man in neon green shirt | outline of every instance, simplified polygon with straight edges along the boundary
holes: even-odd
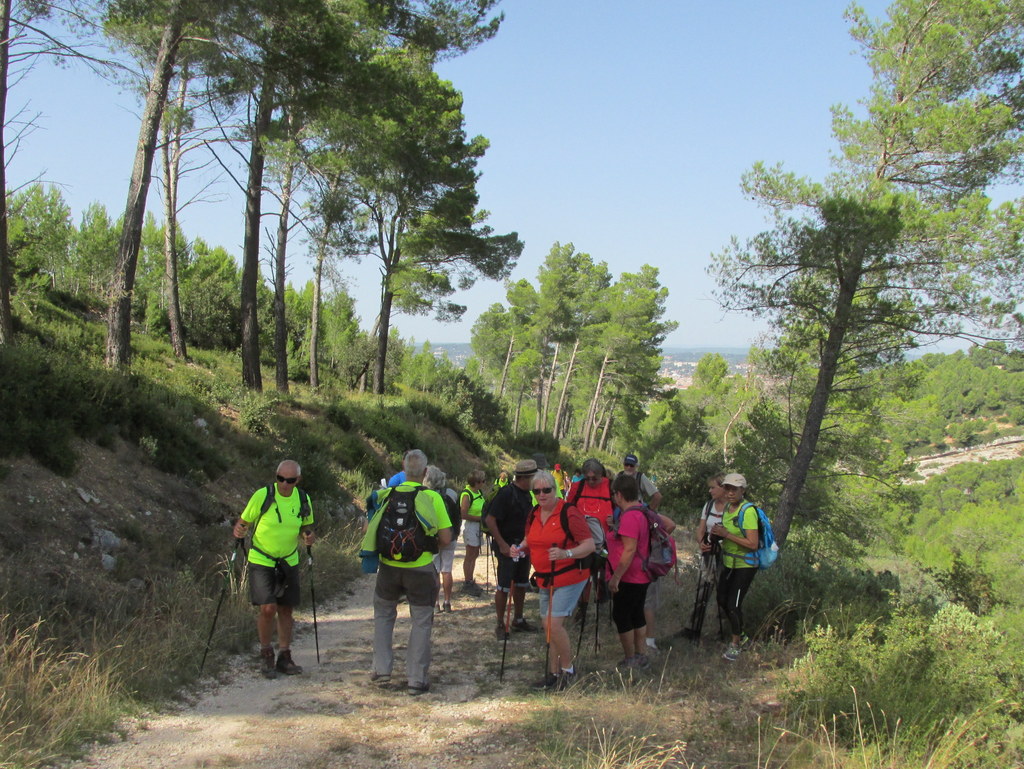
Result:
[[[278,465],[275,485],[259,489],[253,494],[233,529],[234,536],[239,539],[245,538],[251,527],[252,537],[248,557],[250,596],[253,605],[258,606],[257,629],[260,643],[263,676],[274,679],[278,672],[288,675],[301,674],[302,668],[293,662],[290,651],[294,621],[293,610],[300,603],[298,539],[308,546],[315,541],[312,510],[308,495],[296,487],[302,475],[299,464],[292,460],[285,460]],[[277,629],[279,649],[276,662],[272,642],[275,625]],[[271,492],[275,497],[268,501]]]
[[[398,603],[403,594],[408,598],[411,626],[406,656],[407,692],[414,696],[428,692],[432,625],[440,584],[438,573],[433,561],[434,552],[451,543],[451,524],[444,502],[436,492],[421,486],[429,461],[422,450],[414,449],[406,453],[403,462],[406,480],[397,486],[379,491],[377,510],[369,520],[361,550],[377,552],[379,561],[374,597],[374,630],[372,682],[389,683],[394,662],[393,639]],[[397,513],[399,505],[403,506],[403,516]]]

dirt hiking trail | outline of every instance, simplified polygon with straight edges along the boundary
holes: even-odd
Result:
[[[252,767],[262,769],[305,769],[395,767],[404,769],[489,768],[519,766],[524,758],[513,749],[523,732],[512,733],[506,725],[522,721],[523,711],[532,709],[527,688],[543,671],[543,633],[513,633],[508,643],[503,684],[497,681],[503,645],[494,636],[493,592],[474,599],[460,592],[462,543],[458,544],[452,613],[434,615],[431,691],[415,698],[406,694],[404,656],[409,629],[408,606],[400,603],[395,633],[395,667],[392,683],[384,687],[368,682],[372,656],[373,615],[372,600],[375,575],[361,575],[352,586],[353,592],[335,603],[317,607],[321,664],[317,664],[307,584],[303,583],[303,607],[298,611],[293,656],[305,673],[271,680],[261,678],[256,654],[235,657],[219,681],[208,683],[190,702],[168,712],[140,718],[127,725],[123,741],[105,745],[95,744],[84,759],[62,764],[69,769],[197,769],[207,767]],[[528,593],[526,615],[531,621],[537,617],[536,596]]]

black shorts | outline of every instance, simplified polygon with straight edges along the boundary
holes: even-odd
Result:
[[[299,566],[283,566],[283,571],[285,582],[284,586],[279,585],[277,571],[274,567],[269,567],[249,562],[248,571],[250,598],[253,605],[277,604],[295,607],[299,606],[300,600]]]
[[[525,587],[529,585],[530,567],[530,560],[528,556],[521,556],[518,561],[514,561],[511,557],[503,555],[496,549],[497,562],[496,577],[498,589],[507,592],[513,584],[518,587]]]

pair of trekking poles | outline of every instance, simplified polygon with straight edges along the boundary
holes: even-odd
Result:
[[[244,549],[244,539],[236,539],[234,548],[226,566],[224,580],[202,657],[199,671],[202,675],[219,616],[225,597],[230,589],[235,570],[234,567],[237,554]],[[306,548],[308,560],[310,589],[317,663],[320,664],[320,657],[314,578],[313,561],[311,545],[307,545]]]
[[[594,651],[596,655],[599,647],[600,608],[598,578],[594,573],[589,578],[591,588],[587,600],[582,605],[582,610],[580,618],[580,634],[577,646],[577,657],[582,649],[584,632],[586,627],[587,607],[592,600],[596,603]],[[503,648],[498,681],[502,683],[506,657],[508,640],[510,633],[512,612],[514,603],[510,592],[508,597],[504,617],[504,631]],[[548,671],[548,667],[551,639],[551,622],[554,587],[548,587],[549,594],[547,618],[545,630],[546,638],[546,649],[544,667],[545,675]]]
[[[689,626],[681,631],[679,635],[698,643],[701,637],[708,604],[712,594],[717,584],[718,574],[718,566],[717,562],[719,551],[717,546],[712,551],[702,554],[701,563],[698,574],[694,605],[691,614]],[[724,638],[723,618],[719,610],[719,635]]]

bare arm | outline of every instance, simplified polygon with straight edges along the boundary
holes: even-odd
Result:
[[[613,593],[618,592],[619,585],[622,577],[629,567],[636,553],[637,547],[637,539],[619,535],[623,545],[623,550],[619,562],[616,566],[609,581],[609,588]]]

